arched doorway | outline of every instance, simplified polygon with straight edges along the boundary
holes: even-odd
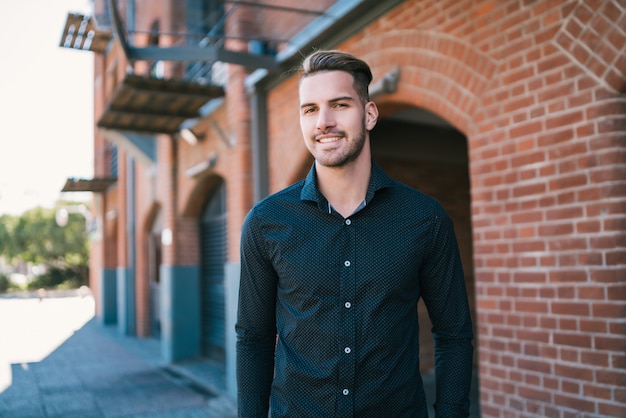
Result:
[[[210,194],[208,198],[200,219],[201,274],[201,345],[202,355],[221,363],[225,362],[225,310],[224,267],[227,257],[226,190],[224,182],[220,181]]]
[[[467,138],[445,120],[426,110],[413,107],[387,114],[381,119],[371,134],[373,158],[390,176],[423,192],[438,200],[453,220],[462,260],[474,328],[474,370],[478,369],[477,319],[475,303],[469,167],[469,160],[467,146]],[[420,326],[420,365],[430,405],[435,397],[434,379],[434,343],[430,331],[432,326],[424,304],[421,300],[418,307]],[[478,411],[478,381],[473,382],[472,411]],[[382,108],[380,113],[385,114]]]

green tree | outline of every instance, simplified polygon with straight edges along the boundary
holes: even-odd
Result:
[[[12,258],[15,254],[12,253],[13,248],[12,241],[12,236],[11,231],[18,218],[10,215],[2,215],[0,218],[0,255],[3,255],[8,258]]]
[[[78,276],[78,282],[87,283],[89,258],[87,231],[85,227],[85,219],[82,215],[75,213],[69,213],[67,225],[59,226],[55,220],[56,210],[38,207],[25,212],[20,216],[0,216],[0,254],[13,263],[21,260],[29,263],[46,265],[51,273],[58,275],[59,270],[63,271],[69,276]]]

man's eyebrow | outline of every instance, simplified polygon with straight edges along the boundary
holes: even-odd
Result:
[[[340,101],[354,101],[355,99],[351,96],[342,96],[344,97],[340,97],[329,100],[329,103],[334,103]]]
[[[355,101],[355,98],[351,96],[342,96],[340,97],[334,98],[329,100],[328,103],[335,103],[341,101]],[[300,105],[300,108],[304,108],[312,106],[316,106],[316,103],[304,103]]]

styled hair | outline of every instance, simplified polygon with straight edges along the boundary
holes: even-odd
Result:
[[[303,78],[313,75],[320,72],[331,71],[345,71],[352,75],[354,88],[360,98],[364,104],[370,101],[368,89],[373,77],[369,65],[364,61],[346,52],[335,50],[318,50],[305,57],[300,68],[300,73]]]

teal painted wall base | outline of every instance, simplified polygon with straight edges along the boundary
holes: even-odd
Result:
[[[166,362],[171,362],[189,359],[199,356],[201,351],[200,342],[200,274],[198,266],[176,266],[160,265],[160,272],[161,282],[160,286],[161,296],[161,338],[162,356]]]
[[[135,304],[135,294],[134,277],[130,268],[118,267],[116,272],[117,282],[117,322],[119,332],[123,335],[134,336],[136,335]]]
[[[100,299],[101,315],[100,320],[103,325],[112,325],[117,323],[117,274],[115,269],[103,269],[101,275],[101,280]]]
[[[227,392],[232,399],[236,399],[237,395],[236,370],[236,339],[235,326],[237,318],[240,271],[241,267],[239,263],[227,263],[225,267],[225,325],[226,329],[225,334],[226,354],[225,377]]]

